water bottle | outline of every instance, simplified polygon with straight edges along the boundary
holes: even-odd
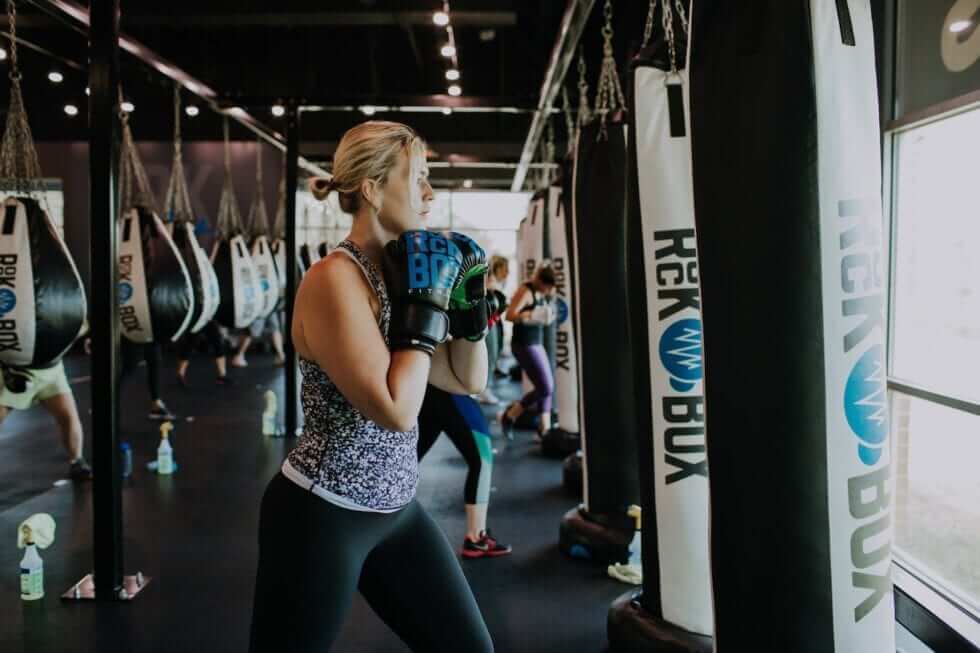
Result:
[[[628,510],[628,515],[634,519],[635,525],[635,531],[629,547],[629,557],[628,564],[632,566],[642,567],[642,547],[641,540],[642,512],[640,507],[636,505],[631,505]]]
[[[169,441],[169,433],[173,427],[172,423],[168,421],[161,424],[160,430],[161,436],[161,441],[157,451],[157,473],[161,475],[169,475],[174,472],[173,451]]]
[[[277,415],[278,402],[275,393],[269,389],[264,395],[266,405],[263,414],[262,430],[263,435],[270,436],[276,435],[278,430]]]
[[[133,467],[133,457],[131,444],[127,441],[120,443],[121,457],[122,478],[128,478],[132,475]]]
[[[43,562],[38,553],[36,544],[33,540],[31,528],[26,524],[21,528],[25,542],[25,553],[20,563],[20,583],[22,600],[29,601],[39,600],[44,597]]]

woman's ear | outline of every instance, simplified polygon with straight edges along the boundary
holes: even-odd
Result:
[[[380,212],[383,202],[383,194],[379,181],[372,179],[364,179],[361,183],[360,190],[362,198],[371,206],[376,213]]]

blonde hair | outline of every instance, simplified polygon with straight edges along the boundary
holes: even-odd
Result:
[[[509,273],[509,260],[505,257],[498,255],[492,255],[490,263],[490,270],[492,274],[496,274],[497,270],[501,268],[505,268]]]
[[[354,214],[362,204],[361,185],[364,180],[375,180],[383,184],[391,170],[397,165],[399,153],[404,152],[414,160],[416,155],[425,158],[426,144],[412,128],[400,123],[387,121],[367,121],[352,128],[344,134],[334,154],[333,175],[331,179],[313,178],[310,182],[310,191],[319,199],[323,199],[333,190],[338,191],[340,206],[344,212]]]

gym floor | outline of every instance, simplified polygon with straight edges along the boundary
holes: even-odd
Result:
[[[158,424],[145,419],[148,405],[143,369],[129,377],[122,390],[121,438],[134,444],[134,474],[123,493],[126,574],[141,572],[153,580],[131,604],[63,602],[59,596],[92,569],[91,485],[53,484],[68,472],[53,423],[41,407],[10,415],[0,433],[0,570],[0,651],[32,653],[198,651],[246,651],[257,548],[258,507],[261,494],[295,440],[261,436],[262,394],[271,387],[282,397],[282,373],[267,355],[251,354],[249,368],[232,372],[238,383],[231,387],[215,387],[212,364],[201,356],[191,364],[189,390],[176,385],[172,359],[164,357],[164,399],[179,416],[171,437],[179,470],[171,477],[158,477],[145,469],[158,444]],[[498,437],[488,524],[501,539],[514,545],[514,555],[501,559],[461,561],[500,652],[591,653],[606,650],[605,621],[609,603],[631,587],[609,579],[603,568],[562,557],[557,548],[559,519],[576,501],[561,488],[561,462],[541,457],[528,432],[519,432],[512,443]],[[461,543],[465,527],[462,497],[465,464],[446,438],[441,438],[423,463],[418,498],[443,528],[454,548]],[[16,526],[35,512],[49,512],[57,522],[56,542],[44,552],[46,598],[32,603],[20,601],[16,569],[23,552],[14,547]],[[367,653],[408,651],[359,598],[335,651]],[[85,423],[92,389],[84,358],[70,358],[65,365]],[[501,381],[495,390],[506,400],[517,395],[517,385]]]

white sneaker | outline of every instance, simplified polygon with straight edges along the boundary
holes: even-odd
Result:
[[[493,394],[489,387],[488,387],[476,397],[478,402],[482,404],[491,405],[497,405],[501,403],[501,401],[497,396]]]

